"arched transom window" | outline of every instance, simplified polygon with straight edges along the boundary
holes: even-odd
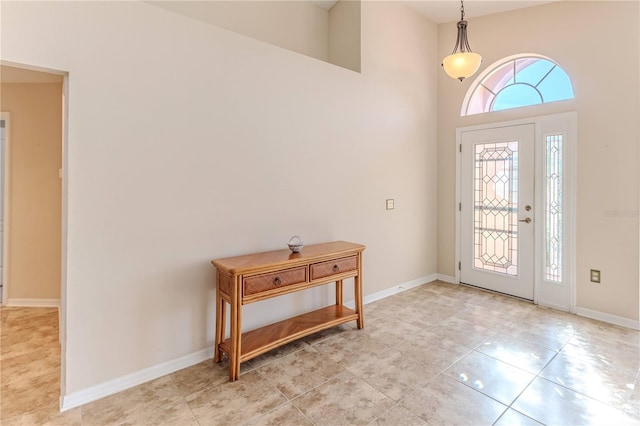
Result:
[[[575,98],[569,76],[559,65],[549,58],[534,54],[521,54],[502,59],[486,69],[474,82],[467,93],[461,111],[461,116],[508,109]]]

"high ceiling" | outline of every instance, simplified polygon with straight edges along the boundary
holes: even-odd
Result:
[[[460,20],[460,0],[399,0],[436,23],[442,23]],[[470,18],[524,8],[552,2],[554,1],[503,0],[486,1],[484,0],[466,0],[465,5],[465,17]],[[326,9],[329,9],[337,2],[329,0],[311,0],[311,2]]]
[[[460,20],[460,5],[459,0],[394,0],[400,1],[436,23],[444,23]],[[465,0],[465,17],[470,18],[524,8],[552,2],[552,1],[506,0],[496,0],[492,1],[480,0]],[[3,65],[0,69],[0,81],[5,82],[57,82],[62,81],[62,76],[10,67]],[[324,9],[329,9],[337,2],[333,0],[308,0]],[[366,1],[377,1],[375,0],[362,0]]]

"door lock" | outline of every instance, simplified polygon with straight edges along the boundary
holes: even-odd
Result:
[[[530,205],[526,205],[525,208],[526,211],[531,211],[532,207]]]

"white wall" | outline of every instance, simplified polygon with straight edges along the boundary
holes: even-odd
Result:
[[[538,53],[554,59],[572,78],[576,100],[460,118],[460,110],[464,96],[473,79],[461,83],[440,72],[438,111],[438,273],[453,276],[455,271],[455,131],[458,127],[575,110],[578,116],[577,271],[577,307],[634,320],[639,318],[638,240],[639,164],[640,68],[639,63],[640,35],[636,24],[639,16],[639,2],[570,1],[562,2],[469,20],[468,33],[472,49],[484,56],[481,71],[497,60],[518,53]],[[439,24],[439,58],[448,55],[455,41],[456,23]],[[590,283],[589,269],[602,270],[602,284]],[[621,212],[616,217],[607,212]]]
[[[186,15],[247,36],[325,61],[329,61],[329,11],[307,1],[266,1],[262,0],[254,1],[249,0],[235,1],[208,0],[188,1],[163,1],[149,1],[151,4]]]
[[[307,244],[343,238],[368,245],[363,262],[365,296],[436,272],[436,83],[437,63],[436,26],[399,3],[373,2],[362,6],[362,74],[268,45],[141,2],[2,2],[1,59],[69,72],[68,169],[68,237],[66,297],[66,389],[67,395],[211,346],[213,341],[214,258],[283,247],[290,235],[300,234]],[[250,306],[243,318],[249,328],[328,300],[328,291],[319,290]],[[396,199],[396,210],[386,212],[384,198]]]

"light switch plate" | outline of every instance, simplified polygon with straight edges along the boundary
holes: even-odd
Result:
[[[387,210],[391,210],[394,209],[394,199],[387,199],[386,202],[386,208]]]

